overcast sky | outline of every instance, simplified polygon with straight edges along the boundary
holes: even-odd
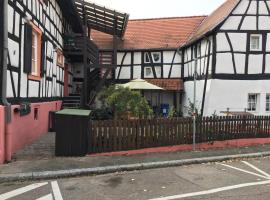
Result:
[[[119,11],[125,12],[130,14],[130,19],[148,18],[167,17],[183,16],[200,15],[205,15],[209,14],[213,11],[226,0],[89,0],[92,2],[109,7],[110,8],[115,9]]]

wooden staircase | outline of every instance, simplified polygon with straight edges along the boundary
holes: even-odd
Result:
[[[91,106],[94,102],[97,95],[101,90],[104,85],[108,85],[111,84],[114,76],[114,68],[112,68],[113,64],[113,52],[104,52],[99,55],[99,61],[101,68],[91,71],[89,77],[89,85],[91,89],[89,101],[89,106]],[[107,65],[107,69],[106,67]]]
[[[63,98],[62,109],[70,109],[79,108],[80,106],[80,94],[71,94],[68,96]]]

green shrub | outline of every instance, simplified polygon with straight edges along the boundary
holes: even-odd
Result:
[[[134,117],[140,118],[144,118],[149,117],[153,115],[153,111],[151,107],[149,106],[147,101],[139,92],[130,90],[129,88],[120,87],[116,87],[113,85],[103,90],[100,96],[100,100],[104,103],[104,106],[108,106],[113,112],[115,118],[121,118],[129,113],[130,114]]]

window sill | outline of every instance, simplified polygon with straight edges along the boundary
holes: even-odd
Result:
[[[41,77],[39,76],[32,75],[28,75],[28,79],[31,80],[40,81],[41,79]]]
[[[256,52],[254,53],[262,52],[262,50],[260,49],[250,49],[250,52]]]

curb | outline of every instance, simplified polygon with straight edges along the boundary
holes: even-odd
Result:
[[[30,181],[51,179],[62,178],[74,177],[83,176],[87,176],[105,174],[118,172],[129,171],[142,170],[160,168],[181,166],[186,165],[199,164],[211,162],[218,162],[236,159],[254,158],[261,157],[270,156],[270,151],[265,152],[244,154],[231,155],[210,157],[178,160],[167,161],[157,162],[141,163],[135,164],[121,165],[101,167],[89,168],[75,169],[54,171],[32,172],[27,173],[5,174],[0,174],[0,183],[20,181]]]

